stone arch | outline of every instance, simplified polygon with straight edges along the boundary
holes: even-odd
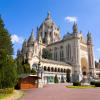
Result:
[[[51,71],[49,66],[47,69],[49,71]]]
[[[51,70],[53,73],[55,71],[53,67],[52,66]]]
[[[45,65],[44,67],[44,71],[47,71],[47,69]]]
[[[60,72],[60,68],[58,68],[58,72]]]
[[[58,71],[56,67],[55,70],[56,73]]]
[[[81,59],[81,65],[82,73],[83,75],[87,75],[88,69],[88,63],[86,58],[84,57],[82,58]]]
[[[64,69],[64,73],[66,73],[66,69]]]
[[[63,69],[61,67],[61,72],[63,72]]]

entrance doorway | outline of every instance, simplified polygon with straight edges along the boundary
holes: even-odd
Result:
[[[71,77],[70,76],[71,71],[72,70],[68,69],[66,71],[66,81],[69,82],[71,81]]]

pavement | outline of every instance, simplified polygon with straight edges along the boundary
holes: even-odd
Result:
[[[69,84],[65,83],[67,84],[64,83],[62,84],[54,84],[48,85],[43,88],[33,89],[26,91],[25,94],[20,100],[100,100],[100,88],[96,88],[82,89],[66,88],[65,86]]]

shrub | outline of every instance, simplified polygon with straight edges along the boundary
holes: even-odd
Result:
[[[95,85],[95,81],[91,81],[90,84],[91,85]]]
[[[59,83],[58,78],[56,74],[54,78],[54,83],[58,83],[58,81]]]
[[[81,86],[81,83],[77,81],[78,82],[73,82],[73,86]]]
[[[95,82],[95,87],[100,87],[100,81],[96,81],[98,82]]]
[[[13,93],[13,90],[15,89],[11,88],[7,88],[3,89],[0,89],[0,94],[9,94]]]

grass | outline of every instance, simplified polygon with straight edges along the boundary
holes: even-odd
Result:
[[[8,96],[11,96],[13,93],[9,94],[0,94],[0,99],[2,99]]]
[[[25,94],[23,93],[25,92],[21,91],[16,90],[18,91],[14,90],[14,92],[10,94],[0,94],[0,100],[4,100],[2,99],[6,100],[6,98],[9,98],[15,96],[16,94],[16,99],[18,100]],[[8,99],[8,100],[9,100],[10,99]]]
[[[68,88],[73,88],[78,89],[82,89],[95,88],[100,88],[100,87],[90,86],[92,85],[88,86],[65,86]]]

